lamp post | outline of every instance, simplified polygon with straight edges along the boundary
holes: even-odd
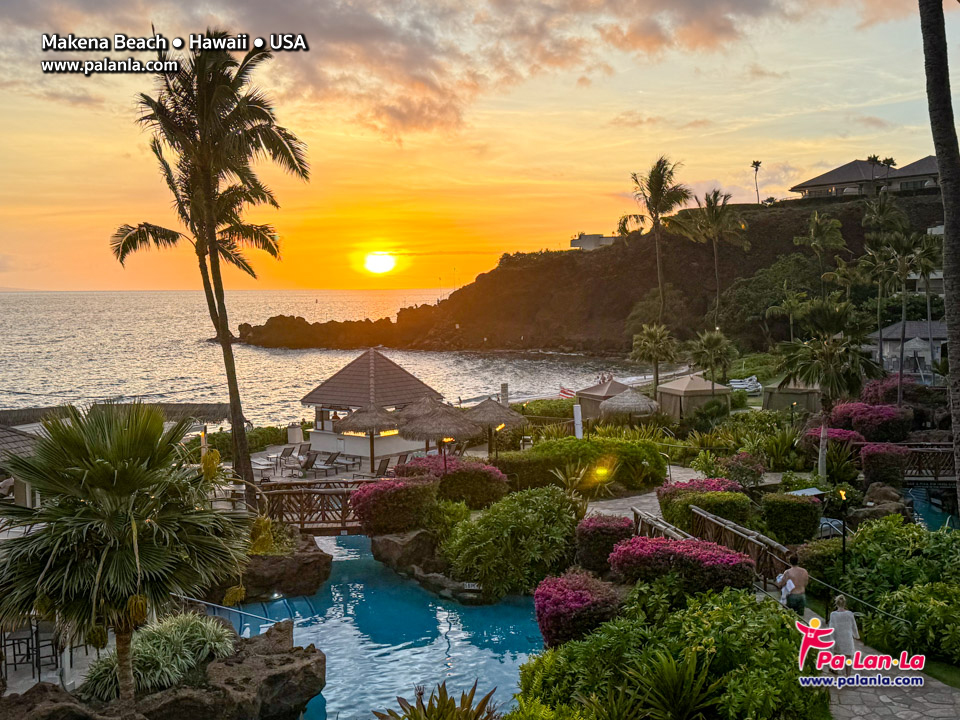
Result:
[[[841,510],[842,532],[842,553],[841,557],[842,561],[842,576],[845,577],[846,571],[846,536],[847,532],[846,525],[846,518],[847,500],[845,490],[841,489],[839,491],[841,499]]]
[[[794,415],[797,402],[795,401],[791,403],[791,425],[795,424],[794,423]]]

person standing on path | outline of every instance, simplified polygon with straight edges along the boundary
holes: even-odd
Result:
[[[847,609],[846,598],[840,594],[835,601],[836,610],[830,615],[829,626],[834,629],[833,637],[834,643],[833,653],[841,654],[848,658],[852,658],[855,651],[855,645],[854,641],[860,638],[855,616],[853,612]],[[844,664],[844,675],[849,675],[849,665]]]
[[[799,560],[796,554],[790,557],[791,567],[782,574],[777,582],[778,587],[783,588],[788,582],[792,582],[793,586],[786,598],[786,606],[793,610],[803,617],[806,606],[805,590],[809,580],[809,573],[799,565]]]

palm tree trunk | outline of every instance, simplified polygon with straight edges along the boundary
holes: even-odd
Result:
[[[901,324],[899,358],[898,390],[897,395],[897,406],[902,408],[903,392],[904,360],[905,350],[905,344],[907,309],[907,298],[906,285],[904,281],[901,289],[902,299]]]
[[[792,313],[788,315],[789,324],[789,328],[790,342],[794,342],[794,317]]]
[[[217,329],[217,338],[221,347],[228,386],[231,422],[231,433],[233,444],[233,467],[235,474],[244,481],[244,495],[247,506],[252,510],[256,510],[257,502],[250,454],[236,371],[235,361],[232,346],[232,336],[230,332],[218,255],[214,247],[209,254],[212,285],[218,308],[218,316],[220,323]]]
[[[821,300],[825,299],[825,286],[823,278],[823,273],[824,275],[822,256],[820,253],[817,253],[818,264],[819,268],[820,287],[821,293]]]
[[[657,390],[659,382],[659,361],[655,359],[653,362],[653,396],[656,401]]]
[[[929,276],[924,279],[927,318],[928,348],[932,378],[931,379],[931,384],[935,384],[936,380],[936,372],[934,368],[934,343],[932,335],[932,319],[931,296],[929,285]]]
[[[881,314],[882,296],[882,278],[878,287],[877,312],[878,336],[878,358],[881,369],[883,369],[884,364],[883,347],[883,331]]]
[[[653,229],[655,248],[655,252],[659,293],[659,302],[658,323],[662,325],[665,306],[665,300],[663,276],[661,260],[660,237],[660,225],[658,220],[653,223]]]
[[[759,191],[758,182],[758,169],[755,169],[755,184],[758,206],[760,203]]]
[[[116,649],[119,695],[119,709],[122,718],[135,717],[135,688],[131,649],[132,631],[115,629]]]
[[[716,297],[715,314],[715,329],[719,329],[720,290],[720,282],[718,258],[718,251],[716,238],[714,238],[712,242],[713,248],[715,271]]]
[[[948,381],[952,422],[954,430],[954,450],[955,466],[960,468],[960,444],[958,440],[960,425],[960,155],[952,105],[943,5],[941,0],[918,0],[923,41],[927,96],[931,127],[940,175],[941,195],[944,208],[944,231],[943,254],[945,305],[948,339]],[[958,476],[957,493],[960,505],[960,476]]]
[[[827,479],[827,467],[826,463],[828,443],[828,429],[830,414],[825,405],[822,409],[822,415],[819,447],[818,454],[818,475],[825,480]]]

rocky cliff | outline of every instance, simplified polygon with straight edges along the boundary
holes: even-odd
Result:
[[[557,251],[504,255],[497,266],[436,305],[427,305],[401,310],[396,320],[312,323],[298,317],[276,316],[259,326],[239,325],[239,341],[267,347],[312,348],[356,348],[380,345],[399,348],[447,350],[546,349],[593,352],[621,352],[628,347],[623,324],[635,302],[657,285],[652,237],[635,233],[624,241],[591,252]],[[726,245],[720,249],[721,287],[772,264],[779,256],[797,251],[792,238],[804,233],[809,216],[816,209],[842,221],[844,239],[855,256],[863,251],[862,201],[790,201],[771,207],[744,205],[738,208],[748,226],[749,252]],[[663,243],[664,278],[688,298],[692,310],[703,316],[715,294],[712,248],[669,234]],[[917,231],[942,222],[943,213],[939,195],[920,195],[899,199]]]

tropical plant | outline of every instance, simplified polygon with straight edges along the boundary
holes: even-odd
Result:
[[[876,168],[880,163],[879,155],[875,154],[872,154],[867,157],[867,162],[871,167],[871,177],[870,192],[871,196],[875,196],[877,193],[875,183],[875,174]]]
[[[933,234],[925,234],[922,238],[916,250],[915,260],[920,278],[923,283],[926,308],[926,315],[928,339],[928,351],[934,371],[936,373],[932,322],[933,318],[932,305],[932,294],[930,288],[932,273],[943,266],[943,241],[939,235]]]
[[[679,213],[670,219],[667,226],[671,231],[676,231],[695,242],[711,244],[713,252],[716,294],[714,313],[714,326],[719,329],[719,319],[721,291],[719,269],[718,245],[723,241],[749,251],[749,242],[742,237],[747,225],[730,204],[732,194],[722,193],[718,188],[704,194],[704,198],[695,197],[697,208]]]
[[[789,325],[789,333],[790,341],[794,341],[794,323],[796,319],[801,318],[807,305],[807,293],[802,291],[793,291],[789,289],[789,281],[785,280],[783,286],[783,295],[779,305],[772,305],[766,309],[765,314],[767,318],[787,317]]]
[[[421,686],[415,687],[415,703],[411,703],[403,698],[397,698],[397,702],[401,709],[400,713],[392,709],[385,712],[373,711],[376,720],[497,720],[500,716],[492,699],[494,689],[478,700],[474,700],[477,690],[476,681],[469,692],[461,694],[459,701],[448,694],[445,682],[434,688],[426,702],[424,702],[425,689]]]
[[[785,375],[782,385],[798,383],[820,387],[822,404],[820,445],[818,456],[818,473],[826,478],[827,431],[831,411],[841,398],[858,394],[865,379],[877,378],[882,375],[882,369],[862,351],[863,335],[852,323],[850,306],[846,303],[833,306],[823,304],[815,307],[810,316],[809,330],[813,336],[809,341],[795,341],[781,344],[782,366]]]
[[[701,659],[696,648],[685,648],[678,661],[671,653],[660,651],[654,653],[649,664],[640,673],[635,669],[628,670],[627,676],[637,684],[636,694],[641,698],[640,705],[644,717],[650,720],[704,720],[713,715],[712,708],[719,703],[722,692],[722,682],[718,679],[711,682],[709,652]]]
[[[738,354],[732,342],[719,330],[698,332],[697,339],[688,344],[688,353],[691,363],[710,372],[711,382],[711,394],[715,393],[716,370],[726,371]]]
[[[657,323],[662,325],[665,304],[664,297],[664,283],[661,258],[661,247],[663,219],[675,211],[691,198],[690,188],[676,182],[676,174],[680,164],[670,162],[665,156],[661,156],[654,163],[650,170],[645,174],[631,173],[631,179],[634,185],[633,195],[642,212],[621,216],[617,231],[624,237],[628,235],[632,224],[640,228],[649,223],[654,240],[658,285],[660,301]]]
[[[840,221],[814,210],[809,219],[806,234],[794,237],[794,244],[806,247],[812,251],[817,258],[820,274],[820,283],[821,299],[826,297],[825,288],[823,279],[824,269],[824,255],[847,249],[841,231],[842,227]]]
[[[893,232],[887,235],[884,247],[890,259],[893,276],[898,280],[901,297],[900,342],[899,348],[897,405],[901,408],[903,399],[903,376],[906,336],[907,306],[908,295],[906,289],[907,281],[911,275],[920,271],[919,255],[925,236],[917,233]]]
[[[4,460],[5,466],[40,496],[36,508],[0,503],[0,520],[12,534],[0,542],[0,563],[6,569],[0,577],[0,624],[15,627],[30,620],[33,614],[56,619],[66,638],[105,638],[108,629],[114,631],[121,713],[131,715],[134,703],[134,672],[130,645],[134,629],[145,623],[150,610],[168,604],[171,594],[193,596],[241,571],[249,539],[250,517],[245,513],[213,509],[210,499],[221,481],[218,474],[206,475],[180,461],[180,445],[192,422],[183,420],[164,430],[164,415],[157,409],[137,403],[129,405],[95,405],[85,412],[71,406],[65,409],[63,416],[43,420],[43,430],[30,457],[12,456]]]
[[[787,545],[800,544],[815,537],[818,530],[823,507],[819,498],[793,495],[785,493],[769,493],[764,495],[761,502],[762,516],[769,533],[781,543]]]
[[[274,196],[255,174],[252,162],[267,157],[295,176],[306,179],[309,174],[304,145],[294,134],[277,123],[272,103],[263,91],[251,85],[253,71],[272,57],[265,49],[251,49],[240,62],[225,50],[196,50],[179,58],[179,72],[157,74],[158,95],[139,95],[140,123],[152,132],[151,149],[158,162],[183,231],[170,229],[148,222],[118,227],[111,240],[112,253],[121,264],[133,253],[152,247],[164,249],[188,242],[196,252],[207,307],[222,352],[229,394],[234,470],[247,484],[247,504],[254,507],[253,479],[232,344],[234,340],[229,324],[220,263],[229,263],[255,278],[255,271],[242,251],[248,247],[262,250],[275,257],[279,257],[279,241],[272,226],[250,223],[243,218],[246,208],[263,204],[279,207]],[[211,39],[228,38],[227,32],[207,30],[206,36]],[[160,60],[170,60],[166,51],[160,51]]]
[[[676,339],[672,337],[668,329],[663,324],[654,324],[650,325],[643,325],[639,333],[634,335],[631,359],[642,362],[651,364],[653,369],[652,391],[655,397],[659,381],[659,367],[662,362],[675,362],[679,356],[679,346]]]
[[[189,613],[168,617],[156,623],[143,627],[134,634],[131,645],[131,652],[136,693],[147,694],[175,686],[191,673],[201,668],[210,659],[227,657],[233,652],[235,633],[215,618]],[[82,684],[78,689],[78,695],[85,700],[111,701],[119,696],[118,667],[117,652],[108,652],[92,663]]]
[[[690,463],[690,468],[707,478],[713,478],[721,475],[721,471],[717,456],[710,450],[705,449],[700,451],[694,459]]]
[[[887,240],[890,234],[903,230],[908,222],[904,212],[889,193],[881,193],[877,198],[865,202],[862,225],[871,231],[867,233],[866,254],[860,262],[878,288],[877,303],[877,316],[879,339],[878,357],[883,365],[883,348],[881,310],[884,291],[890,289],[890,284],[893,278],[893,263],[886,249]]]
[[[554,468],[550,471],[575,507],[578,520],[582,519],[586,514],[589,503],[589,497],[601,497],[611,494],[610,487],[617,470],[616,466],[611,467],[594,468],[591,472],[591,466],[578,463],[566,463],[562,468]]]
[[[850,303],[851,297],[852,289],[862,284],[866,281],[866,277],[865,270],[855,261],[848,262],[837,256],[835,269],[824,274],[822,279],[835,284],[843,289],[845,300]]]

